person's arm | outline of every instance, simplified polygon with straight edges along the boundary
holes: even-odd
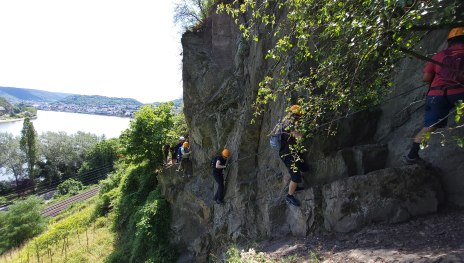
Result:
[[[424,73],[423,76],[423,81],[429,83],[431,83],[432,82],[434,78],[434,74],[432,73]]]
[[[426,63],[423,70],[423,81],[429,83],[430,83],[433,81],[435,74],[435,70],[436,64],[435,64],[431,62],[426,62]],[[437,58],[435,54],[433,57],[432,55],[432,59],[437,60]]]
[[[222,165],[220,164],[220,160],[217,160],[216,163],[216,169],[225,169],[226,167],[226,165]]]

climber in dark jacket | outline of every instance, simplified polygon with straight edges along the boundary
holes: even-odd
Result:
[[[297,131],[295,127],[296,122],[300,119],[301,115],[301,107],[298,105],[292,105],[290,108],[290,114],[287,119],[283,123],[283,131],[281,139],[281,147],[279,153],[281,158],[288,170],[291,178],[288,189],[288,193],[286,197],[286,201],[290,204],[296,206],[300,206],[300,202],[294,196],[295,192],[304,189],[297,184],[302,182],[302,178],[301,173],[309,171],[309,167],[304,163],[302,155],[298,152],[292,151],[293,146],[297,144],[297,139],[302,137],[302,134]]]
[[[224,183],[224,177],[223,170],[227,167],[226,162],[230,155],[230,153],[228,149],[224,149],[221,154],[221,155],[214,158],[213,163],[213,174],[214,178],[218,185],[218,187],[215,195],[214,196],[214,201],[218,204],[223,204],[224,198],[224,192],[225,188]]]

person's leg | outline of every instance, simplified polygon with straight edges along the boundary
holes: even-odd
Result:
[[[426,134],[432,132],[436,131],[438,129],[435,127],[423,127],[420,131],[415,137],[409,153],[408,152],[408,157],[411,159],[419,158],[419,157],[418,153],[420,149],[420,145]]]
[[[292,195],[293,196],[295,192],[298,185],[298,184],[292,181],[290,181],[289,186],[288,195]]]
[[[219,191],[217,188],[214,196],[214,201],[217,201],[218,199],[218,195]],[[215,180],[218,185],[218,189],[219,188],[219,184],[218,179],[216,174],[213,174],[213,176]]]
[[[220,201],[222,203],[224,200],[224,192],[225,188],[224,186],[224,182],[222,179],[222,181],[218,186],[218,201]]]
[[[224,197],[224,179],[222,174],[219,175],[215,174],[214,175],[215,180],[218,185],[218,187],[216,193],[214,197],[214,200],[217,202],[221,202],[222,204]]]
[[[189,159],[185,159],[181,162],[183,162],[183,175],[189,177],[191,174],[191,169],[192,165],[191,164],[191,160]]]
[[[424,138],[427,133],[433,132],[439,128],[445,127],[447,123],[447,116],[450,109],[450,105],[445,96],[427,96],[425,108],[424,125],[417,135],[415,136],[409,152],[405,157],[405,163],[411,164],[422,161],[419,155],[420,145]]]
[[[294,171],[292,165],[294,163],[293,159],[294,160],[292,156],[288,155],[283,158],[284,163],[286,166],[289,172],[291,179],[289,186],[288,194],[286,198],[286,201],[290,204],[296,206],[300,206],[300,202],[294,197],[294,194],[296,190],[298,185],[301,181],[301,173],[298,171]]]

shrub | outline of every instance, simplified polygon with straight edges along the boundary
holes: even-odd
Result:
[[[95,144],[90,149],[86,154],[84,161],[78,172],[79,179],[86,184],[92,184],[96,183],[107,176],[110,173],[114,171],[114,164],[117,159],[117,153],[119,145],[119,139],[108,139]]]
[[[2,222],[0,229],[0,255],[12,247],[18,247],[25,241],[41,233],[46,228],[46,220],[41,214],[42,204],[42,200],[34,196],[25,200],[19,201],[10,206],[8,211],[4,213],[0,213],[0,222]]]
[[[150,195],[143,207],[140,208],[135,215],[136,220],[136,230],[131,253],[131,262],[138,262],[141,260],[151,260],[154,262],[175,262],[176,256],[169,244],[169,243],[170,215],[169,207],[167,201],[160,196],[159,190],[154,190]],[[148,256],[148,258],[144,258],[145,252]]]
[[[115,203],[115,214],[114,227],[119,236],[116,246],[114,254],[109,257],[108,262],[175,262],[177,255],[174,248],[170,244],[169,232],[170,226],[170,214],[168,202],[162,198],[158,189],[156,189],[156,175],[150,167],[147,161],[137,166],[130,164],[122,178],[118,189],[119,193]]]
[[[5,204],[7,203],[7,199],[5,197],[1,196],[0,197],[0,205]]]
[[[74,195],[76,194],[84,188],[83,184],[80,182],[76,180],[71,178],[66,180],[57,187],[57,192],[55,193],[55,197],[57,197],[65,195]]]

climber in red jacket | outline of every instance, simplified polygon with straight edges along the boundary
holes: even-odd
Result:
[[[420,144],[426,134],[434,131],[447,125],[447,119],[450,111],[459,100],[464,101],[464,27],[455,27],[449,32],[448,39],[448,47],[432,56],[433,62],[427,62],[423,71],[423,81],[431,84],[427,96],[425,108],[425,115],[424,126],[421,130],[415,137],[409,153],[403,157],[403,161],[407,164],[426,164],[426,162],[419,157]]]

